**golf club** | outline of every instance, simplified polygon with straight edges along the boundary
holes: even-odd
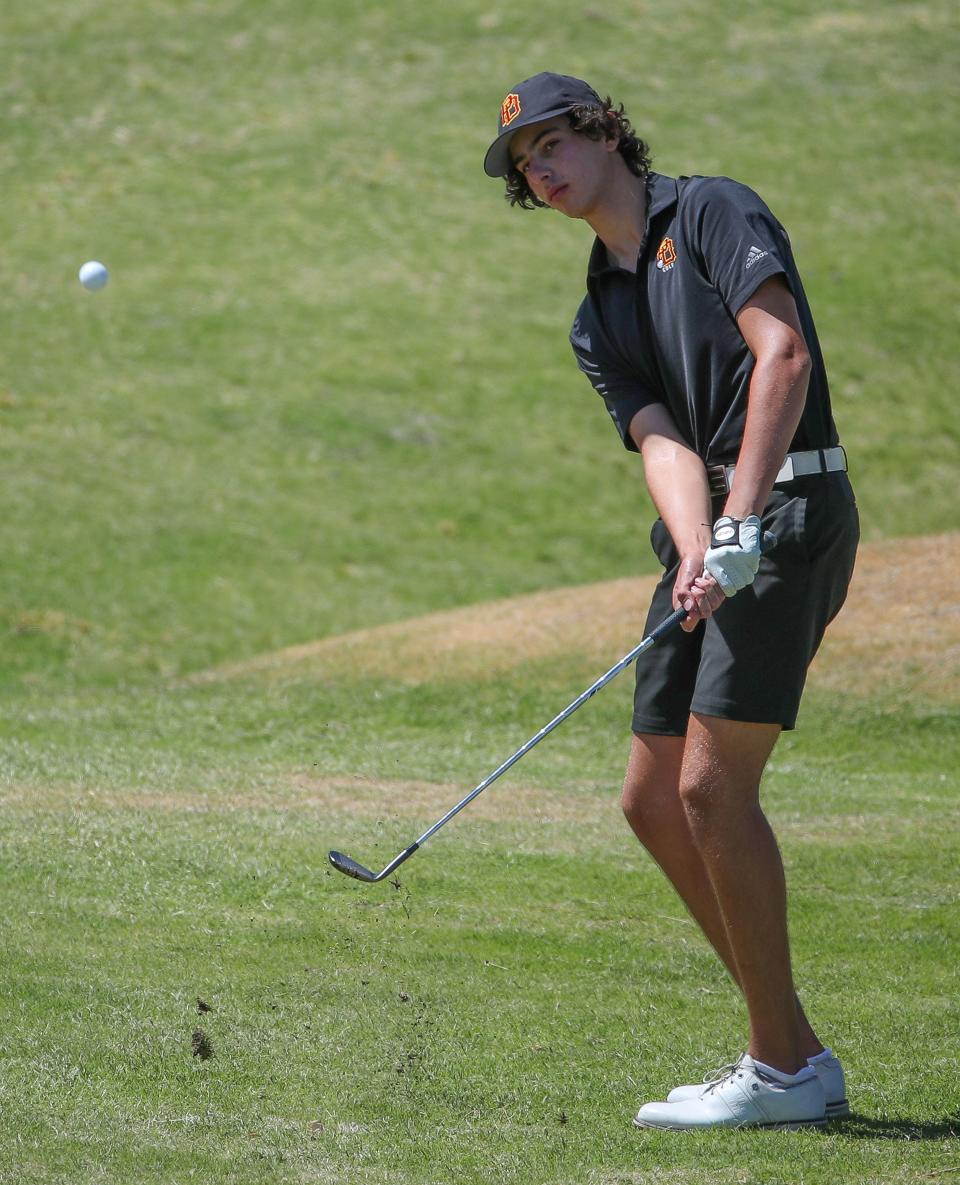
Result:
[[[503,763],[414,842],[400,853],[377,874],[340,852],[330,850],[329,859],[334,868],[348,876],[367,883],[380,882],[388,877],[442,827],[545,737],[637,658],[680,624],[687,617],[687,611],[680,607],[656,627],[635,647]]]

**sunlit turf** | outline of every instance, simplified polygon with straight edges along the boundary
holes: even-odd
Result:
[[[737,998],[657,871],[628,838],[617,807],[619,695],[592,702],[590,723],[562,732],[489,791],[483,810],[456,819],[385,885],[364,887],[330,870],[324,855],[334,845],[374,865],[395,855],[461,793],[443,782],[407,805],[401,778],[479,780],[481,753],[544,707],[552,686],[523,705],[506,688],[499,713],[484,703],[482,736],[465,749],[450,748],[451,719],[406,691],[404,712],[374,694],[367,719],[343,728],[340,765],[326,751],[322,767],[360,775],[325,796],[316,767],[263,736],[234,751],[232,767],[216,770],[200,744],[194,778],[145,741],[137,779],[123,764],[105,765],[66,784],[44,768],[47,793],[24,780],[3,810],[4,993],[3,1159],[25,1180],[197,1179],[255,1181],[268,1170],[288,1180],[542,1182],[667,1180],[852,1181],[918,1179],[958,1156],[956,1067],[949,1039],[958,1022],[956,983],[957,727],[949,713],[906,717],[893,738],[880,715],[814,697],[801,730],[784,740],[764,791],[789,867],[797,972],[809,1011],[847,1061],[855,1117],[818,1136],[731,1135],[675,1140],[634,1131],[628,1121],[639,1103],[737,1053],[745,1022]],[[165,714],[163,726],[187,754],[224,704],[221,688]],[[132,712],[114,704],[111,727],[133,736],[162,705]],[[444,693],[449,713],[484,698],[474,686]],[[205,1033],[214,1055],[201,1061],[190,1050],[195,1030]],[[273,710],[289,707],[303,689],[274,691]],[[394,734],[389,756],[371,739],[381,727]]]
[[[726,172],[757,187],[789,229],[823,340],[841,434],[847,446],[868,536],[931,532],[953,521],[952,482],[960,458],[953,406],[957,285],[955,22],[950,4],[687,4],[600,12],[565,1],[541,13],[476,4],[361,6],[288,0],[265,11],[258,1],[110,4],[37,1],[4,13],[6,133],[0,155],[6,283],[1,285],[0,460],[4,477],[4,590],[0,603],[3,668],[50,680],[147,679],[436,608],[651,569],[648,502],[636,462],[622,451],[599,401],[575,367],[565,338],[582,289],[590,233],[547,212],[511,211],[480,166],[504,88],[541,67],[579,71],[623,99],[665,173]],[[87,257],[103,257],[113,278],[100,294],[82,290],[75,271]]]
[[[0,610],[0,1181],[28,1185],[137,1182],[584,1185],[925,1182],[958,1169],[957,705],[812,690],[798,732],[780,742],[764,792],[789,868],[797,973],[808,1011],[847,1063],[855,1117],[820,1134],[667,1138],[630,1127],[638,1103],[737,1054],[743,1043],[743,1009],[657,872],[628,837],[616,803],[626,745],[629,675],[597,698],[405,865],[396,883],[363,888],[325,865],[333,845],[372,865],[395,855],[596,676],[580,658],[520,663],[506,674],[404,681],[367,671],[197,683],[189,674],[285,646],[442,608],[653,570],[646,535],[652,511],[639,473],[571,359],[565,336],[581,292],[589,235],[553,216],[510,211],[480,167],[505,87],[542,68],[575,72],[623,99],[664,173],[724,172],[756,186],[788,227],[817,320],[868,538],[942,531],[956,517],[956,22],[950,4],[671,3],[610,8],[312,2],[34,0],[4,7],[0,424],[4,524]],[[112,281],[97,295],[81,290],[75,272],[91,256],[108,263]]]

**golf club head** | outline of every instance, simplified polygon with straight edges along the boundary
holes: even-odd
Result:
[[[342,873],[358,880],[370,883],[374,882],[378,879],[377,875],[351,858],[337,851],[329,851],[329,860],[333,867]]]

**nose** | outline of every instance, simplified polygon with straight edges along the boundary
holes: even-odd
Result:
[[[530,172],[535,179],[539,187],[545,187],[552,178],[552,169],[548,162],[541,160],[535,160],[531,167]]]

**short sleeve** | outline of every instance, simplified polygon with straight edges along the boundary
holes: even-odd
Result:
[[[709,178],[701,184],[697,208],[697,236],[706,272],[732,316],[736,316],[761,283],[777,274],[789,275],[788,260],[790,250],[786,232],[760,197],[749,188],[726,178]]]
[[[645,386],[636,375],[627,370],[615,355],[602,330],[597,327],[589,313],[585,302],[575,320],[570,335],[570,342],[578,364],[602,399],[625,447],[630,451],[638,451],[629,433],[629,427],[636,413],[652,403],[661,402]]]

